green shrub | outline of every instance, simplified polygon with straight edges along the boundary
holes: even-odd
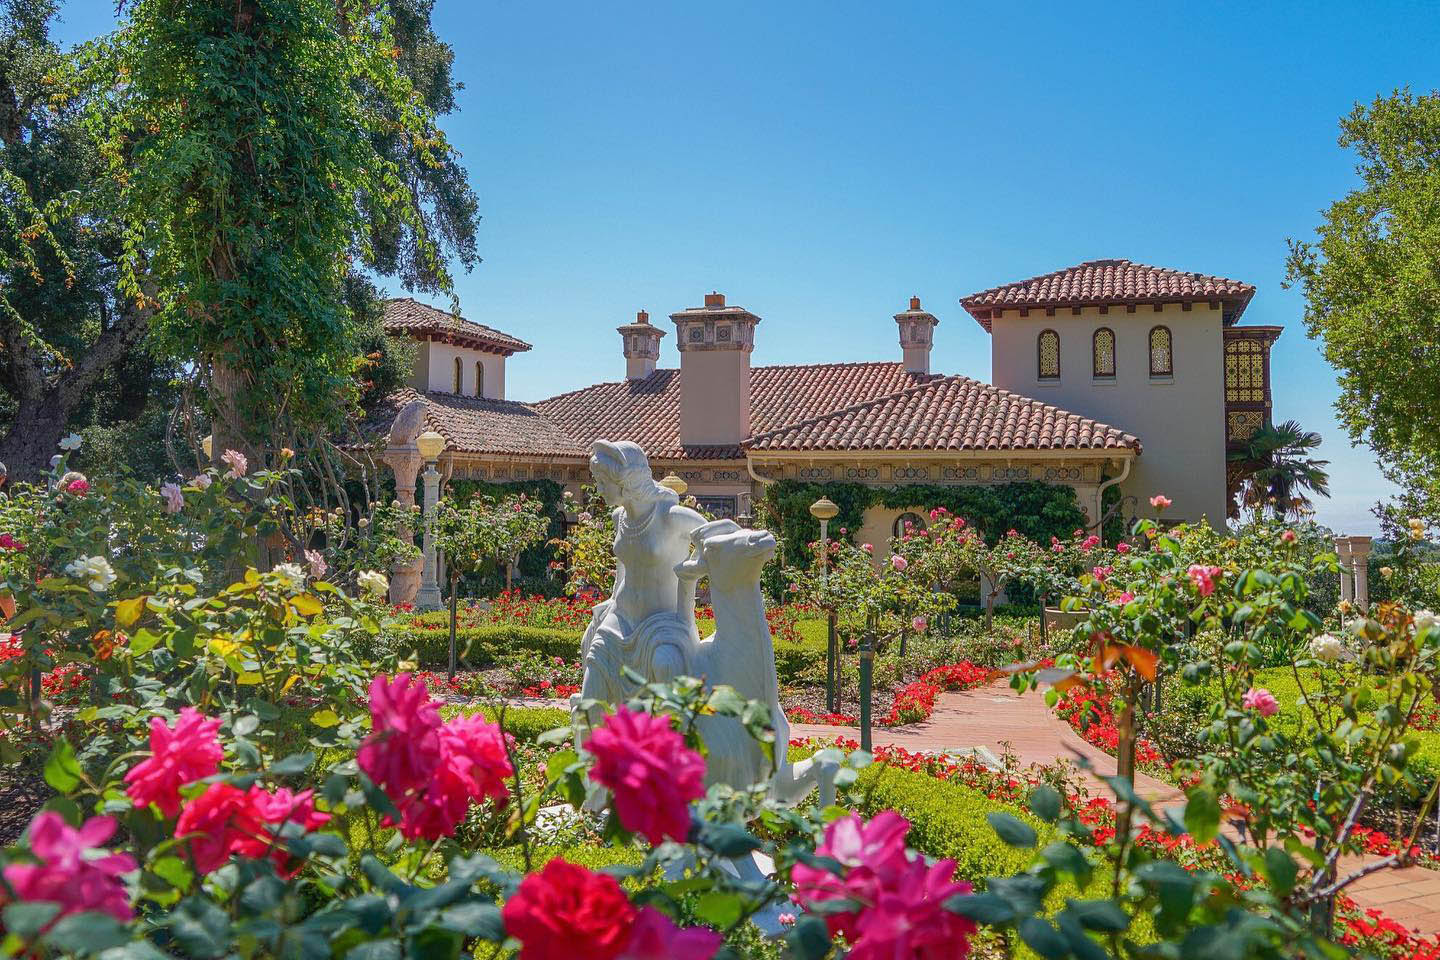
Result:
[[[541,734],[555,728],[570,725],[570,715],[568,709],[543,707],[509,707],[504,712],[504,729],[519,741],[533,741]],[[487,705],[468,705],[442,708],[442,716],[446,718],[461,714],[468,715],[480,713],[490,722],[498,722],[500,710]]]
[[[498,625],[457,629],[457,649],[462,660],[470,668],[483,669],[500,663],[508,653],[531,652],[572,661],[579,657],[581,634],[575,631],[538,628],[513,625]],[[391,628],[393,649],[403,657],[415,652],[422,666],[436,667],[448,664],[449,638],[448,626],[437,628],[408,626]]]

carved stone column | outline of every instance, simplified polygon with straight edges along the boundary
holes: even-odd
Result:
[[[1354,602],[1361,611],[1368,611],[1368,558],[1370,554],[1372,538],[1367,536],[1351,536],[1350,541],[1350,552],[1354,581]]]
[[[1336,537],[1334,542],[1339,564],[1340,596],[1342,601],[1354,602],[1354,581],[1352,563],[1350,552],[1350,537]]]
[[[425,500],[423,507],[425,526],[423,535],[422,578],[420,588],[416,596],[416,606],[422,610],[438,610],[442,605],[436,562],[436,549],[430,525],[431,520],[438,504],[440,475],[433,462],[428,464],[423,475]]]
[[[388,446],[381,457],[390,468],[396,477],[396,499],[402,508],[409,509],[415,505],[416,482],[421,463],[421,456],[413,443]],[[413,603],[420,584],[423,558],[418,557],[411,562],[397,563],[391,568],[390,603]],[[409,544],[414,544],[414,531],[408,524],[397,530],[398,537]]]

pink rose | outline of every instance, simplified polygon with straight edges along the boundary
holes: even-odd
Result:
[[[527,875],[503,906],[502,917],[506,932],[521,942],[520,956],[524,960],[572,960],[583,956],[592,960],[617,960],[630,941],[637,913],[614,878],[556,858],[548,862],[541,871]]]
[[[668,838],[683,841],[690,831],[690,802],[704,795],[705,762],[697,752],[685,746],[683,737],[672,728],[669,718],[631,711],[623,706],[606,718],[584,743],[584,749],[596,758],[589,777],[612,792],[617,816],[624,829],[644,836],[654,846]]]
[[[869,543],[864,543],[861,545],[861,549],[868,554],[873,554],[873,545]]]
[[[1117,552],[1123,555],[1131,552],[1131,545],[1125,542],[1120,542],[1116,547]]]
[[[192,478],[191,484],[200,490],[203,491],[209,488],[212,482],[212,478],[206,473],[201,473]]]
[[[184,504],[183,489],[177,484],[170,481],[161,486],[160,493],[164,503],[164,511],[168,514],[178,514],[183,508]]]
[[[231,479],[235,479],[245,475],[248,468],[248,461],[244,454],[232,449],[228,449],[221,455],[221,461],[230,468],[226,475]]]
[[[135,871],[138,865],[131,855],[110,853],[95,857],[101,845],[113,835],[117,827],[116,819],[108,816],[91,817],[78,830],[68,825],[59,813],[45,810],[34,817],[27,831],[29,849],[38,863],[14,862],[3,868],[3,879],[19,902],[53,902],[60,906],[58,917],[90,911],[103,912],[122,922],[128,922],[133,916],[128,891],[120,876]]]
[[[472,803],[479,803],[488,798],[500,801],[508,797],[507,779],[514,773],[501,729],[478,714],[456,716],[439,728],[440,756],[428,787],[405,798],[398,806],[402,814],[401,831],[406,837],[433,840],[452,835],[465,817]]]
[[[663,913],[653,907],[646,906],[639,911],[631,928],[630,939],[617,960],[711,960],[724,941],[722,936],[715,931],[700,927],[680,929]]]
[[[916,616],[912,621],[912,628],[918,633],[922,633],[928,628],[928,622],[924,616]]]
[[[127,794],[138,808],[154,803],[166,817],[173,817],[179,812],[181,803],[180,788],[218,773],[223,753],[218,737],[219,719],[207,718],[193,707],[184,707],[172,728],[159,717],[150,718],[151,756],[137,764],[126,774]]]
[[[792,870],[796,901],[805,906],[832,900],[854,899],[863,904],[874,902],[880,888],[897,881],[908,865],[904,840],[910,823],[894,811],[887,810],[876,815],[868,824],[854,813],[831,822],[826,828],[824,840],[816,849],[816,855],[835,859],[846,869],[843,877],[823,869],[798,863]],[[858,920],[858,912],[837,912],[824,915],[831,933],[852,933]]]
[[[908,562],[904,556],[897,554],[893,554],[890,559],[890,563],[893,569],[898,572],[902,572],[908,568]]]
[[[9,550],[24,551],[24,544],[17,540],[9,533],[0,534],[0,547]]]
[[[1263,688],[1252,688],[1245,693],[1242,698],[1242,706],[1248,710],[1255,710],[1264,717],[1270,717],[1277,713],[1280,708],[1279,702],[1269,690]]]
[[[210,785],[205,792],[187,802],[176,824],[176,837],[188,837],[187,848],[199,874],[207,874],[222,867],[233,854],[249,859],[270,858],[284,875],[293,874],[295,868],[289,867],[290,855],[271,828],[293,822],[308,832],[329,822],[329,815],[315,811],[312,791],[292,792],[284,787],[271,794],[255,784],[245,791],[228,783],[218,782]]]
[[[1134,594],[1128,591],[1120,593],[1116,602],[1121,605],[1127,604],[1134,600]]]
[[[1215,566],[1197,565],[1190,566],[1187,570],[1187,575],[1195,585],[1198,591],[1202,597],[1208,597],[1215,591],[1216,582],[1222,574],[1222,568]]]
[[[1297,536],[1294,530],[1286,529],[1281,535],[1282,541],[1286,543],[1295,543]]]
[[[374,678],[369,689],[372,730],[357,752],[358,765],[398,805],[410,793],[426,790],[440,758],[439,730],[441,723],[437,706],[431,699],[425,684],[406,673],[400,673],[392,681],[380,674]]]
[[[82,477],[71,481],[65,488],[66,491],[75,496],[82,496],[89,491],[90,487],[88,481]]]
[[[319,551],[311,549],[304,550],[304,557],[308,566],[310,574],[313,578],[318,579],[324,576],[327,571],[328,567],[323,555]]]
[[[1150,498],[1150,503],[1153,508],[1162,511],[1170,507],[1173,501],[1162,494],[1158,494]]]

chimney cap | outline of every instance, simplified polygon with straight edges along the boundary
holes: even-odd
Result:
[[[919,311],[921,308],[921,302],[919,296],[911,296],[909,303],[909,309],[912,311]]]
[[[725,307],[725,295],[715,290],[704,296],[704,307]]]
[[[649,313],[642,309],[636,312],[636,324],[649,324]]]

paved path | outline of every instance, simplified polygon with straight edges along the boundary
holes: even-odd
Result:
[[[914,752],[985,747],[998,755],[1007,747],[1023,764],[1052,762],[1058,758],[1087,757],[1094,770],[1106,776],[1115,773],[1115,759],[1081,739],[1067,723],[1052,714],[1039,693],[1017,694],[1007,686],[994,685],[967,691],[948,692],[939,696],[933,716],[926,722],[897,729],[875,728],[874,745],[897,746]],[[1350,886],[1347,892],[1361,908],[1378,908],[1391,918],[1425,935],[1440,935],[1440,872],[1421,867],[1376,872]],[[1171,785],[1139,773],[1136,790],[1150,802],[1168,805],[1184,801],[1182,792]],[[791,737],[821,737],[841,734],[858,740],[857,729],[805,724],[792,724]],[[1365,862],[1365,858],[1347,858],[1340,867],[1353,869]],[[1092,793],[1108,789],[1092,774]]]

